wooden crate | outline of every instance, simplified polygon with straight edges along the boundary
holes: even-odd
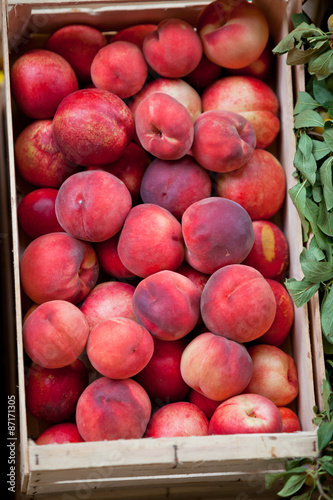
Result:
[[[17,347],[20,434],[20,479],[18,488],[22,497],[71,499],[78,498],[110,499],[131,498],[228,498],[237,500],[255,498],[276,498],[276,492],[282,487],[280,482],[270,491],[266,491],[263,483],[266,472],[284,470],[285,459],[316,456],[317,450],[316,430],[312,422],[313,407],[316,403],[314,380],[318,380],[323,370],[322,357],[313,364],[311,343],[319,342],[319,334],[310,332],[308,306],[296,309],[294,324],[287,347],[297,363],[300,392],[295,404],[303,431],[291,434],[267,434],[127,440],[36,446],[32,439],[26,411],[24,381],[26,367],[22,339],[22,303],[19,272],[20,245],[17,218],[17,187],[13,148],[16,124],[13,120],[9,75],[10,62],[21,50],[25,50],[65,23],[87,23],[108,31],[115,31],[132,24],[158,21],[165,18],[180,17],[194,24],[200,11],[210,0],[182,0],[130,2],[83,1],[69,2],[32,1],[23,0],[17,5],[11,1],[2,0],[4,44],[7,147],[10,184],[9,188],[12,217],[12,261],[9,268],[14,270],[14,307],[16,318],[15,332]],[[277,75],[275,87],[280,103],[281,132],[274,146],[274,152],[285,169],[288,189],[294,185],[293,170],[293,157],[295,149],[292,112],[294,101],[291,69],[286,64],[284,56],[277,59]],[[299,257],[302,247],[302,232],[297,212],[287,195],[281,214],[281,226],[288,240],[290,248],[290,276],[302,279]],[[298,0],[255,0],[256,4],[265,12],[270,25],[272,38],[276,43],[286,35],[290,28],[290,13],[301,9]],[[313,352],[320,351],[321,346],[316,344]]]

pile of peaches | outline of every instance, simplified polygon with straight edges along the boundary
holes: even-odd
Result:
[[[286,182],[283,167],[270,149],[280,130],[278,98],[267,79],[274,72],[267,19],[252,2],[217,0],[203,8],[194,27],[182,19],[166,18],[158,24],[142,24],[124,28],[112,37],[89,25],[67,25],[50,34],[43,48],[24,51],[11,66],[11,86],[14,103],[28,122],[15,137],[15,157],[17,176],[27,189],[18,204],[18,221],[27,243],[21,253],[20,272],[24,310],[23,341],[28,363],[26,378],[26,398],[28,413],[46,428],[36,439],[36,444],[158,437],[190,436],[218,434],[292,432],[301,428],[292,406],[299,392],[295,361],[283,347],[293,323],[293,304],[282,282],[289,265],[289,245],[275,219],[285,199]]]

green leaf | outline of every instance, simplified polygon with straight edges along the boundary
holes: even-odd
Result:
[[[306,181],[301,184],[297,184],[292,188],[288,192],[292,201],[296,208],[299,216],[305,233],[304,240],[307,241],[306,235],[308,235],[310,227],[309,223],[305,216],[306,206]]]
[[[312,197],[314,202],[318,204],[319,203],[320,203],[323,198],[323,191],[321,186],[314,186],[312,192]]]
[[[320,180],[323,187],[323,192],[327,210],[331,210],[333,207],[333,172],[332,168],[333,162],[333,156],[331,156],[325,160],[319,169]]]
[[[302,38],[306,38],[310,36],[315,36],[323,32],[312,23],[310,24],[304,22],[299,25],[282,39],[273,49],[273,53],[278,54],[283,54],[287,52],[293,48],[297,43],[303,45]]]
[[[333,278],[333,267],[331,263],[325,261],[319,262],[315,260],[310,260],[309,252],[305,249],[303,249],[300,255],[300,262],[305,279],[309,281],[314,283],[327,281]]]
[[[319,247],[323,250],[326,250],[327,246],[327,238],[318,226],[317,221],[319,213],[319,209],[317,204],[313,202],[310,198],[306,198],[305,205],[306,208],[304,214],[307,220],[309,221],[310,225]]]
[[[299,495],[296,495],[291,498],[291,500],[310,500],[312,495],[315,490],[315,487],[311,488],[313,489],[309,489],[305,492]]]
[[[299,26],[302,23],[310,24],[311,22],[308,16],[303,12],[299,13],[296,13],[291,15],[291,19],[293,24],[295,28]]]
[[[287,57],[286,62],[289,65],[299,65],[308,63],[313,56],[318,53],[318,49],[314,47],[311,47],[305,50],[302,49],[297,47],[296,47],[289,49]]]
[[[319,55],[313,55],[308,64],[308,72],[311,74],[316,74],[317,78],[321,79],[327,77],[333,73],[333,50],[329,48],[326,51]]]
[[[330,149],[324,141],[312,139],[313,150],[313,154],[316,161],[320,160],[329,154],[331,150]]]
[[[294,126],[296,129],[303,128],[322,127],[324,126],[324,122],[322,118],[319,113],[311,109],[305,109],[305,110],[299,113],[295,118],[294,122]]]
[[[279,493],[278,491],[278,495],[282,497],[288,497],[299,491],[305,482],[307,475],[308,474],[303,474],[301,475],[292,475],[287,481],[283,488]]]
[[[310,150],[310,155],[304,145],[304,148],[309,157],[304,156],[300,148],[297,148],[294,158],[294,165],[313,186],[316,180],[316,176],[317,164],[314,157]],[[309,137],[305,134],[303,134],[302,137]],[[311,144],[311,150],[312,148],[312,142],[310,138]],[[304,144],[305,141],[303,141],[303,146]]]
[[[307,468],[304,466],[298,466],[296,467],[294,466],[288,469],[286,466],[286,471],[285,471],[278,473],[267,473],[265,476],[265,485],[267,489],[270,489],[273,484],[279,479],[284,478],[282,477],[287,477],[291,474],[295,474],[302,473],[307,471]],[[300,459],[292,461],[298,464],[304,461],[304,459]]]
[[[298,142],[297,146],[302,154],[303,154],[306,160],[307,160],[311,157],[313,145],[312,144],[312,140],[306,133],[302,133]]]
[[[326,471],[330,476],[333,476],[333,464],[326,463],[322,465],[322,469]]]
[[[324,127],[323,138],[326,144],[330,149],[330,151],[333,151],[333,121],[331,120],[327,120],[325,123]]]
[[[326,88],[325,80],[319,80],[315,79],[313,83],[313,93],[314,97],[324,108],[328,109],[333,107],[333,93]]]
[[[323,422],[320,426],[317,431],[318,446],[319,450],[322,450],[329,444],[333,437],[333,421],[331,422]]]
[[[324,335],[323,338],[323,349],[326,356],[327,362],[328,363],[330,363],[330,361],[327,356],[332,355],[333,355],[333,341],[332,343],[328,341],[328,340]],[[332,365],[333,367],[333,364]]]
[[[327,293],[322,301],[321,308],[321,324],[323,333],[330,342],[333,343],[333,287],[331,287],[328,293]]]
[[[326,205],[325,200],[321,200],[318,205],[319,209],[317,222],[318,226],[323,233],[330,237],[333,237],[333,213],[332,211],[328,211]]]
[[[285,281],[285,285],[292,299],[297,307],[301,307],[308,302],[315,293],[316,293],[320,286],[320,283],[314,283],[307,280],[303,278],[300,282],[293,278],[290,278]]]
[[[297,100],[295,105],[294,112],[295,115],[307,109],[315,109],[319,107],[319,103],[313,99],[313,97],[307,92],[303,91],[299,91],[297,96]]]
[[[325,259],[325,255],[323,251],[319,248],[315,238],[312,238],[309,244],[308,251],[310,257],[311,255],[311,260],[313,260],[320,261]]]
[[[330,407],[329,403],[331,394],[331,387],[329,382],[327,379],[323,379],[322,388],[322,393],[325,411],[328,416],[330,415]]]

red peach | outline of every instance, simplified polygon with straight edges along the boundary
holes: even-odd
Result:
[[[279,104],[277,96],[270,86],[258,78],[239,75],[222,77],[205,89],[201,96],[202,98],[203,111],[218,109],[239,113],[249,120],[253,126],[256,134],[256,147],[262,149],[266,149],[273,143],[277,136],[280,129],[280,121],[278,116]]]
[[[178,268],[183,261],[184,257],[184,245],[181,226],[180,222],[168,211],[162,207],[152,204],[139,204],[131,209],[126,219],[120,234],[118,246],[118,254],[124,266],[133,273],[139,277],[144,278],[156,272],[166,269],[174,271]]]
[[[200,309],[200,293],[197,287],[191,280],[176,272],[168,270],[162,270],[151,275],[142,280],[136,287],[133,297],[133,309],[138,322],[147,328],[153,336],[163,340],[176,340],[185,336],[194,328],[198,321]]]
[[[179,78],[176,79],[159,77],[148,82],[141,91],[130,99],[128,104],[129,108],[135,117],[136,110],[138,106],[144,98],[153,93],[161,92],[166,94],[180,102],[187,110],[192,118],[193,123],[202,111],[202,107],[201,98],[198,92],[184,80]]]
[[[232,200],[240,204],[248,213],[252,220],[257,220],[268,219],[274,216],[281,208],[286,196],[286,182],[285,173],[281,164],[277,158],[271,153],[265,150],[257,149],[253,152],[249,161],[241,168],[232,172],[218,174],[216,180],[217,190],[217,194],[222,197]]]
[[[167,160],[175,160],[179,159],[188,153],[192,145],[194,134],[194,130],[192,118],[186,108],[178,101],[167,94],[156,92],[149,95],[142,100],[136,109],[135,118],[135,128],[137,136],[143,148],[151,154],[160,159]]]
[[[137,439],[143,437],[149,420],[151,415],[151,404],[148,396],[146,392],[138,383],[131,379],[119,380],[113,380],[106,377],[101,377],[90,384],[83,392],[78,401],[76,409],[76,423],[80,434],[85,441],[98,441],[124,439]]]
[[[272,289],[262,275],[256,269],[240,264],[224,266],[213,273],[207,282],[201,296],[201,313],[204,323],[209,330],[217,335],[221,335],[235,341],[242,343],[252,341],[265,333],[273,323],[276,311],[276,302]]]
[[[206,274],[211,274],[223,266],[242,262],[252,247],[254,240],[254,234],[251,219],[245,210],[238,204],[222,198],[212,196],[194,203],[185,210],[182,217],[182,228],[185,245],[185,259],[195,269]]]
[[[26,385],[25,387],[27,408],[31,415],[40,420],[53,424],[62,422],[70,417],[74,414],[77,402],[80,395],[88,384],[88,371],[82,360],[76,359],[72,364],[63,367],[50,369],[43,367],[33,362],[29,367],[26,376]]]
[[[265,16],[257,6],[246,1],[240,1],[231,3],[227,0],[219,0],[209,3],[201,12],[197,24],[197,30],[203,44],[203,49],[206,56],[212,61],[221,66],[228,68],[241,68],[253,62],[262,52],[268,40],[269,34],[269,26]]]
[[[25,194],[19,203],[17,211],[18,211],[18,219],[21,227],[25,233],[33,239],[44,234],[55,232],[63,232],[63,229],[58,222],[55,212],[55,202],[58,190],[53,188],[39,188]]]
[[[16,169],[23,178],[33,185],[42,187],[59,188],[62,182],[72,174],[78,171],[79,167],[76,165],[70,164],[56,146],[52,132],[52,120],[36,120],[24,128],[17,137],[14,147]]]
[[[78,431],[76,424],[72,423],[61,423],[50,427],[41,433],[38,437],[35,442],[36,445],[55,444],[73,443],[84,442]]]
[[[201,59],[203,51],[202,44],[199,36],[193,27],[188,23],[183,20],[174,18],[161,21],[158,25],[156,30],[148,34],[144,40],[142,49],[146,60],[149,66],[159,75],[163,77],[174,78],[182,78],[192,71],[197,66]]]
[[[212,188],[212,184],[208,172],[204,169],[190,156],[187,155],[178,160],[169,161],[156,158],[152,161],[146,170],[142,179],[140,191],[143,202],[156,204],[170,211],[177,219],[181,219],[183,214],[186,209],[195,202],[210,196]]]
[[[220,65],[216,64],[211,61],[203,54],[202,58],[196,68],[190,73],[184,77],[184,80],[192,86],[198,91],[201,92],[207,87],[212,84],[222,76],[222,69]]]
[[[275,404],[265,397],[255,394],[241,394],[233,397],[225,401],[217,408],[212,417],[209,424],[209,435],[222,434],[237,434],[260,433],[278,433],[282,432],[282,419],[279,411]]]
[[[285,406],[291,403],[298,395],[298,380],[296,364],[293,357],[283,351],[279,347],[263,344],[248,347],[248,351],[251,357],[253,365],[253,374],[249,383],[244,392],[251,393],[260,394],[272,400],[278,406]]]
[[[266,279],[270,286],[274,294],[276,302],[276,314],[273,323],[266,333],[260,337],[260,343],[279,346],[285,341],[291,329],[294,319],[294,311],[292,299],[284,285],[274,280]]]
[[[181,274],[185,276],[191,280],[198,288],[201,294],[210,276],[209,274],[202,273],[193,268],[192,268],[185,260],[177,270],[177,273]]]
[[[291,432],[302,431],[301,427],[300,422],[297,415],[294,411],[287,407],[278,407],[278,409],[281,415],[282,419],[282,432]]]
[[[209,332],[201,333],[191,341],[185,349],[182,355],[181,362],[181,373],[184,380],[191,388],[210,399],[217,401],[222,401],[230,397],[240,393],[247,387],[252,375],[252,362],[247,350],[243,345],[228,339]]]
[[[99,262],[101,269],[105,271],[109,275],[119,279],[128,279],[136,276],[126,268],[121,261],[119,257],[117,249],[120,235],[120,233],[118,233],[111,238],[106,240],[95,244],[94,247],[98,257]]]
[[[259,270],[264,277],[270,279],[281,280],[289,265],[289,248],[287,240],[282,230],[277,225],[270,221],[266,220],[255,220],[253,223],[254,235],[255,237],[253,247],[243,263]]]
[[[208,420],[210,420],[213,414],[216,409],[222,402],[223,401],[215,401],[209,398],[208,398],[197,391],[193,389],[191,389],[188,394],[188,399],[191,403],[196,405],[202,411],[203,411],[206,416]]]
[[[23,328],[23,340],[24,348],[29,357],[37,364],[45,368],[61,368],[74,362],[83,351],[86,344],[89,332],[89,327],[87,319],[78,307],[67,301],[63,300],[51,300],[40,305],[31,313],[24,323]]]
[[[35,119],[49,119],[53,117],[59,104],[65,97],[78,90],[78,82],[74,71],[70,64],[61,56],[49,50],[41,49],[34,49],[20,56],[12,65],[10,74],[11,78],[11,86],[14,99],[19,108],[28,116]]]
[[[78,90],[66,97],[59,105],[53,119],[53,134],[55,142],[58,148],[68,160],[86,167],[92,165],[105,165],[117,160],[124,152],[133,137],[134,131],[134,119],[129,109],[123,100],[112,93],[102,89],[90,88]]]
[[[229,172],[238,169],[247,163],[251,157],[256,145],[256,138],[254,129],[250,122],[240,114],[221,110],[211,110],[203,113],[197,118],[194,124],[194,138],[191,151],[197,162],[204,168],[210,171],[217,172]]]
[[[175,403],[170,403],[157,410],[152,416],[148,424],[144,438],[172,437],[181,436],[204,436],[208,434],[208,421],[205,415],[198,407],[191,403],[187,402],[173,402]]]
[[[139,145],[133,142],[131,142],[127,147],[121,157],[111,164],[97,167],[91,166],[86,168],[89,170],[101,169],[109,172],[122,180],[128,189],[132,197],[132,204],[137,204],[141,201],[140,194],[140,189],[142,178],[151,160],[149,154]]]
[[[136,44],[142,51],[143,42],[146,35],[153,31],[155,31],[157,27],[157,24],[151,24],[138,24],[121,29],[121,30],[112,37],[111,42],[112,43],[120,40],[130,42]]]
[[[126,217],[132,206],[132,199],[129,191],[123,182],[114,175],[102,170],[94,170],[76,173],[72,175],[60,186],[55,204],[56,215],[59,223],[66,232],[72,236],[81,240],[93,242],[105,241],[113,236],[121,230]]]
[[[100,49],[94,58],[91,65],[91,78],[94,85],[98,88],[108,90],[123,99],[129,98],[139,92],[143,87],[148,75],[148,68],[141,49],[135,44],[125,41],[118,40],[111,43]],[[124,64],[124,61],[130,61],[130,64]]]
[[[107,41],[106,37],[97,29],[91,26],[80,24],[71,24],[60,28],[53,32],[46,42],[46,48],[59,54],[70,63],[76,74],[79,81],[86,82],[90,82],[90,70],[93,59],[99,50],[106,45]]]
[[[65,233],[57,232],[40,236],[32,241],[24,250],[21,257],[20,268],[21,284],[24,292],[33,302],[40,303],[56,299],[66,300],[77,304],[82,301],[95,285],[99,274],[98,257],[90,244],[74,238]]]
[[[94,368],[102,375],[114,379],[122,379],[131,378],[142,370],[147,364],[153,355],[154,347],[153,339],[149,332],[135,321],[128,318],[121,317],[117,317],[98,323],[90,332],[86,348],[88,358]]]
[[[90,330],[99,323],[119,316],[135,320],[135,315],[133,309],[132,303],[135,286],[126,283],[115,281],[108,282],[100,283],[94,287],[84,300],[80,308],[81,311],[85,316],[88,322]]]
[[[180,363],[182,354],[187,344],[186,339],[182,338],[171,342],[159,339],[153,337],[154,347],[153,355],[148,363],[134,378],[147,392],[151,400],[160,405],[183,400],[187,393],[190,387],[184,382],[180,372]]]

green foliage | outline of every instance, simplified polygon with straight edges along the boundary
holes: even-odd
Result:
[[[294,177],[297,183],[289,190],[289,195],[298,212],[302,226],[304,243],[306,244],[299,257],[304,277],[298,281],[293,278],[287,279],[285,284],[297,307],[302,307],[318,292],[320,307],[320,313],[326,368],[326,377],[322,382],[323,412],[314,407],[314,422],[317,428],[318,455],[314,458],[306,458],[286,461],[286,472],[266,474],[266,486],[268,490],[277,479],[284,478],[284,485],[278,495],[293,500],[308,500],[316,498],[329,500],[333,499],[333,393],[332,389],[333,373],[333,84],[333,33],[325,33],[311,22],[303,12],[292,16],[295,28],[273,49],[274,54],[287,54],[286,63],[290,65],[305,64],[306,90],[298,93],[294,111],[294,129],[296,140],[296,151],[294,157]]]

